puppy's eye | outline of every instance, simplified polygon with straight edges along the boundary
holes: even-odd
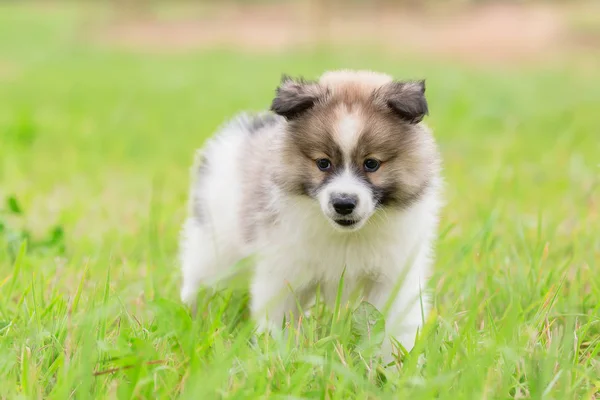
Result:
[[[316,162],[318,168],[322,171],[327,171],[331,169],[332,165],[331,161],[327,159],[318,159]]]
[[[380,162],[378,160],[372,159],[366,159],[364,162],[364,168],[366,172],[374,172],[378,170],[380,166]]]

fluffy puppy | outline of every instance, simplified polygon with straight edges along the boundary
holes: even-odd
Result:
[[[413,347],[417,332],[430,308],[425,288],[432,260],[432,247],[437,231],[441,181],[439,154],[431,132],[421,121],[428,112],[424,81],[395,81],[388,75],[366,71],[336,71],[325,73],[317,82],[283,77],[271,106],[271,112],[252,116],[244,114],[225,125],[199,154],[193,173],[190,201],[190,214],[183,227],[181,246],[183,281],[181,296],[184,302],[194,304],[199,286],[211,286],[221,282],[239,260],[252,255],[256,257],[251,284],[251,310],[261,332],[280,327],[284,317],[298,314],[297,303],[305,308],[319,287],[323,299],[331,304],[335,301],[340,278],[344,272],[343,301],[356,292],[379,309],[387,309],[385,353],[391,355],[392,336],[408,349]]]

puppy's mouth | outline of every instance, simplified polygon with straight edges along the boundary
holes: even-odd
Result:
[[[338,225],[344,227],[352,227],[356,225],[359,221],[350,219],[335,219],[334,222]]]

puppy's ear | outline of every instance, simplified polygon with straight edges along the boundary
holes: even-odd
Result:
[[[284,117],[289,120],[296,118],[311,108],[324,94],[324,90],[317,82],[311,81],[306,81],[302,79],[294,79],[288,76],[284,75],[279,86],[276,91],[276,96],[273,100],[271,106],[271,111]]]
[[[390,109],[403,120],[411,124],[415,124],[421,122],[424,116],[428,114],[428,105],[425,96],[425,80],[409,82],[394,81],[387,84],[382,87],[379,93],[381,98]]]

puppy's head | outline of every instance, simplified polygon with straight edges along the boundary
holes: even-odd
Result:
[[[428,112],[424,81],[414,82],[395,81],[387,75],[363,71],[337,71],[324,74],[317,82],[284,77],[271,106],[272,111],[284,117],[287,121],[283,153],[284,167],[277,175],[279,184],[289,192],[315,199],[326,217],[336,228],[346,231],[359,230],[378,209],[408,207],[423,194],[436,167],[437,153],[434,142],[427,128],[419,123]]]

